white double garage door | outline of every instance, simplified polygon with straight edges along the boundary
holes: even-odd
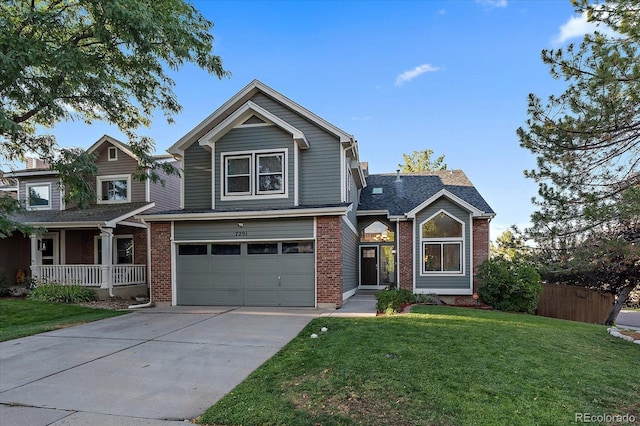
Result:
[[[309,232],[294,232],[290,237],[299,237],[285,240],[249,241],[191,241],[182,243],[176,242],[176,289],[178,305],[285,306],[315,306],[315,242],[311,239],[300,239]],[[259,231],[266,226],[268,235],[278,232],[273,223],[264,221],[253,221],[249,223],[242,223],[242,228],[238,232],[238,223],[227,224],[231,232],[231,237],[244,238],[252,236],[263,236],[264,232]],[[181,237],[191,237],[196,230],[186,224],[176,227],[176,236]],[[225,223],[214,223],[209,225],[224,234]],[[200,237],[207,237],[208,232],[201,232]]]

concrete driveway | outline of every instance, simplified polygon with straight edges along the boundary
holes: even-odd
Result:
[[[243,380],[250,373],[296,336],[311,319],[321,315],[322,311],[313,309],[200,307],[169,307],[137,311],[127,315],[20,339],[0,343],[0,424],[7,425],[150,425],[168,424],[196,417]]]

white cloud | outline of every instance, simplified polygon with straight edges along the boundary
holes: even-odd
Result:
[[[406,71],[402,73],[396,78],[395,85],[397,86],[401,86],[405,83],[410,81],[424,73],[429,72],[433,72],[441,70],[439,67],[435,67],[430,64],[424,64],[419,66],[418,66],[413,69]]]
[[[559,33],[553,40],[554,44],[558,45],[575,38],[581,38],[585,35],[597,31],[603,34],[611,36],[615,34],[611,29],[605,26],[598,25],[592,22],[588,22],[587,17],[587,13],[583,12],[581,15],[572,17],[565,23],[561,25]]]

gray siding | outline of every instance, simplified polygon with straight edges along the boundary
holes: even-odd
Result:
[[[215,143],[215,187],[216,209],[241,208],[262,208],[266,206],[273,208],[294,207],[294,176],[295,170],[294,155],[294,143],[291,135],[276,126],[258,126],[232,129]],[[284,148],[288,149],[287,160],[288,160],[286,181],[288,197],[284,198],[247,199],[243,196],[233,200],[220,200],[224,190],[223,167],[221,160],[221,154],[229,152],[264,150],[276,150]]]
[[[36,177],[22,178],[19,180],[18,191],[18,199],[26,201],[28,197],[27,192],[27,186],[33,184],[38,184],[45,183],[50,184],[51,190],[51,210],[61,210],[61,194],[59,186],[59,178],[50,176],[48,177]]]
[[[416,234],[414,251],[418,254],[415,256],[416,266],[416,289],[423,289],[436,288],[443,289],[469,289],[471,285],[470,283],[471,261],[471,243],[470,241],[471,229],[470,217],[469,212],[446,199],[441,198],[416,215],[414,230]],[[420,236],[420,224],[441,209],[445,210],[448,214],[465,223],[464,230],[464,275],[439,276],[421,276],[422,246]]]
[[[341,146],[337,138],[262,93],[258,93],[251,100],[303,132],[311,148],[298,151],[298,169],[295,168],[295,148],[291,135],[276,126],[239,127],[231,130],[216,142],[214,164],[211,164],[211,154],[196,142],[184,151],[184,209],[211,208],[211,171],[213,166],[215,183],[215,209],[240,208],[279,208],[295,206],[294,179],[297,172],[298,179],[298,205],[307,206],[341,203]],[[279,148],[288,148],[288,198],[278,198],[221,200],[222,191],[220,154],[224,152],[247,151]],[[355,223],[355,210],[349,218]]]
[[[109,146],[116,146],[109,143],[103,143],[94,153],[97,157],[96,164],[98,167],[98,172],[97,176],[116,175],[132,175],[131,179],[130,202],[142,202],[146,201],[146,182],[138,180],[133,177],[135,173],[137,164],[137,160],[122,151],[117,147],[118,152],[117,157],[117,161],[108,161],[107,151]]]
[[[199,221],[175,222],[174,237],[176,241],[244,241],[253,240],[257,241],[266,240],[284,240],[309,239],[314,237],[314,223],[313,218],[308,219],[274,220],[249,220]],[[242,228],[237,223],[242,223]]]
[[[149,210],[149,213],[158,211],[178,209],[180,208],[180,194],[181,190],[180,175],[168,175],[161,170],[157,170],[160,177],[164,182],[164,187],[161,182],[154,183],[149,181],[150,191],[150,201],[155,203],[155,207]],[[172,162],[171,164],[176,167],[180,167],[179,162]]]
[[[349,291],[358,287],[358,275],[359,237],[343,220],[342,225],[342,233],[343,237],[342,246],[342,256],[343,278],[342,292],[344,293]]]
[[[306,150],[300,150],[299,165],[299,199],[300,205],[317,205],[337,203],[341,202],[340,198],[341,192],[340,184],[342,171],[340,158],[341,154],[341,148],[338,139],[265,95],[258,92],[251,100],[303,132],[311,147]]]
[[[203,148],[198,143],[194,143],[185,150],[184,157],[184,169],[183,173],[184,185],[184,209],[210,209],[212,205],[211,197],[212,179],[212,175],[211,153]]]

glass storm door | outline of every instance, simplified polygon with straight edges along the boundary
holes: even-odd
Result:
[[[395,251],[393,245],[383,245],[379,248],[381,249],[380,264],[380,277],[379,281],[380,285],[389,286],[395,284]]]

